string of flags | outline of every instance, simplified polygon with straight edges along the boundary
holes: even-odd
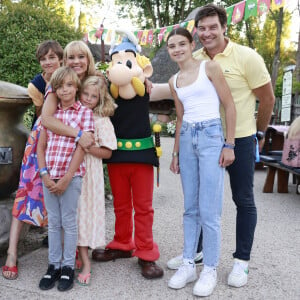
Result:
[[[294,1],[292,0],[244,0],[226,8],[227,16],[227,25],[237,24],[243,20],[247,20],[250,16],[259,16],[268,12],[270,8],[274,10],[284,7],[286,1]],[[148,29],[133,31],[139,41],[140,46],[151,45],[157,42],[160,44],[164,41],[166,41],[169,32],[178,27],[183,27],[190,31],[193,37],[196,31],[194,24],[194,20],[190,20],[181,23],[160,28],[152,29]],[[100,26],[100,28],[92,30],[85,34],[84,39],[86,42],[88,41],[95,44],[100,44],[102,39],[106,45],[110,45],[112,40],[113,36],[114,29],[106,29]],[[122,36],[116,33],[115,38],[116,44],[120,43],[122,39]]]

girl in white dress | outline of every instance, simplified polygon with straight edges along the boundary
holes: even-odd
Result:
[[[114,129],[109,117],[113,115],[115,108],[114,101],[109,94],[105,80],[97,76],[89,76],[83,83],[81,90],[81,94],[80,99],[83,105],[93,110],[94,115],[95,127],[94,138],[95,136],[95,145],[91,147],[85,157],[86,173],[82,182],[82,190],[78,208],[78,245],[79,255],[82,262],[82,268],[77,279],[79,284],[86,285],[90,284],[91,268],[91,264],[88,255],[88,248],[95,249],[95,248],[105,246],[105,204],[104,181],[102,159],[110,158],[113,150],[117,149],[117,143]]]

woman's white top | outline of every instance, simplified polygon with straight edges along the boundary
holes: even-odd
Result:
[[[192,123],[218,118],[220,118],[219,108],[220,102],[218,95],[212,83],[206,74],[205,67],[206,61],[202,61],[199,68],[199,74],[197,79],[191,84],[187,86],[181,87],[177,87],[177,79],[179,72],[175,74],[174,79],[174,88],[180,101],[182,102],[184,110],[183,120],[187,122]]]

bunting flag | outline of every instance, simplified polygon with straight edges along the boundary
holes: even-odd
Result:
[[[109,44],[107,45],[111,44],[112,35],[113,31],[112,29],[109,29],[106,34],[104,42],[106,43],[104,44]]]
[[[227,25],[236,24],[242,20],[246,20],[250,17],[264,14],[269,11],[270,7],[275,10],[280,8],[284,6],[287,0],[272,0],[272,4],[270,0],[244,0],[231,6],[226,8],[227,18]],[[166,41],[169,33],[174,29],[180,27],[186,28],[194,36],[196,32],[196,28],[194,26],[194,20],[190,20],[176,24],[161,28],[140,30],[134,31],[134,33],[138,40],[140,45],[144,46],[147,45],[151,45],[157,42],[160,44],[164,41]],[[84,35],[83,40],[88,41],[92,43],[101,43],[102,39],[108,46],[111,42],[112,36],[114,30],[108,29],[99,28],[90,31]],[[122,39],[122,36],[116,33],[115,38],[116,43],[120,43]]]
[[[282,7],[284,7],[285,3],[285,0],[273,0],[272,3],[272,7],[271,5],[272,10],[274,10],[278,9]]]
[[[144,30],[141,37],[140,41],[140,45],[143,46],[145,46],[147,43],[149,30]]]
[[[233,24],[237,24],[239,22],[243,20],[244,16],[245,6],[245,2],[243,1],[244,2],[240,2],[235,5],[234,8],[232,16],[232,22]]]
[[[247,20],[249,17],[254,16],[254,17],[257,16],[257,0],[246,0],[245,11],[244,16],[244,20]]]
[[[165,32],[164,36],[164,40],[166,43],[167,39],[167,38],[170,32],[173,30],[174,26],[168,26]]]
[[[152,29],[148,31],[147,44],[152,45],[154,38],[153,34],[153,30]]]
[[[164,37],[164,35],[167,29],[168,28],[164,27],[162,28],[161,28],[159,33],[158,34],[158,39],[159,45],[161,43]]]
[[[260,15],[264,14],[268,12],[270,7],[270,0],[258,0],[257,4],[258,14]]]
[[[188,20],[188,23],[186,27],[186,28],[190,33],[192,31],[194,27],[194,22],[195,24],[194,20],[190,20],[189,22]]]
[[[231,24],[232,16],[234,8],[234,6],[229,6],[231,7],[226,8],[227,18],[227,25],[230,25]]]
[[[143,30],[139,30],[137,33],[137,38],[140,42],[141,40],[141,38],[143,34]]]

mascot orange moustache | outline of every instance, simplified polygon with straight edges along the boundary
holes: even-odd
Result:
[[[138,257],[138,263],[141,267],[141,274],[148,279],[163,277],[163,271],[155,262],[159,257],[158,245],[154,242],[152,230],[154,211],[152,205],[153,198],[154,174],[153,166],[159,167],[158,157],[161,153],[160,146],[156,149],[152,138],[149,117],[149,101],[167,99],[171,98],[168,84],[154,84],[151,91],[150,95],[146,92],[144,80],[151,76],[153,71],[150,60],[138,53],[140,50],[134,36],[127,32],[127,36],[122,43],[111,49],[111,64],[107,71],[107,76],[110,83],[110,91],[115,100],[117,107],[114,115],[111,119],[117,136],[118,148],[113,153],[111,158],[106,161],[114,201],[115,223],[115,234],[113,239],[106,247],[105,251],[93,253],[93,258],[98,261],[105,261],[134,256]],[[133,234],[133,222],[134,224],[134,237]],[[134,223],[133,220],[133,209],[134,211]]]

